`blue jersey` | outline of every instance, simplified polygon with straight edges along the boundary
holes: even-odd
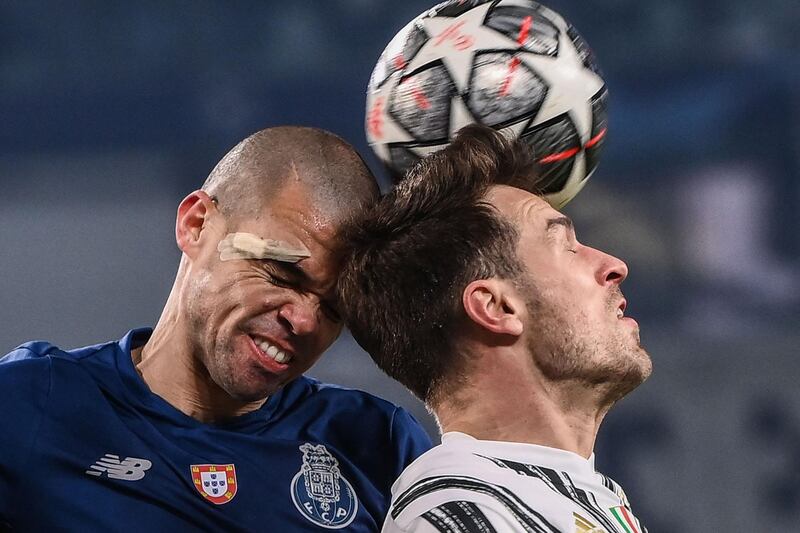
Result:
[[[367,393],[324,384],[302,376],[282,389],[257,410],[220,425],[207,425],[187,416],[150,391],[134,368],[130,350],[144,344],[151,330],[134,330],[119,341],[65,352],[45,342],[26,343],[0,360],[0,526],[22,531],[264,531],[285,532],[342,529],[346,531],[378,531],[388,510],[391,484],[411,461],[431,447],[427,434],[406,411]]]

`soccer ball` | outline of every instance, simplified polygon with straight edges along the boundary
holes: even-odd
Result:
[[[459,129],[471,123],[481,123],[522,139],[531,147],[541,170],[537,187],[554,207],[561,208],[578,193],[597,166],[606,133],[606,86],[591,50],[574,28],[557,13],[538,3],[526,0],[449,0],[416,17],[394,37],[380,57],[370,79],[367,94],[366,130],[369,143],[397,180],[420,158],[444,147]]]

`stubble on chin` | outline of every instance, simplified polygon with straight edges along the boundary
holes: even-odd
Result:
[[[252,385],[258,380],[258,376],[253,375],[256,371],[242,352],[236,350],[235,346],[231,344],[217,345],[214,352],[207,355],[208,359],[204,363],[212,381],[235,401],[250,402],[262,399],[266,394],[259,387]]]
[[[553,382],[578,382],[604,391],[604,395],[612,401],[616,401],[632,391],[650,375],[652,367],[650,358],[639,342],[638,333],[619,331],[610,337],[606,331],[591,332],[587,330],[583,331],[577,328],[591,323],[587,316],[570,316],[566,311],[548,310],[539,305],[538,313],[532,325],[529,346],[535,364],[546,378]]]

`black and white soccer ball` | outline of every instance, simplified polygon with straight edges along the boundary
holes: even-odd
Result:
[[[370,145],[397,180],[420,158],[445,146],[459,129],[471,123],[481,123],[522,139],[531,147],[540,168],[539,189],[554,207],[560,208],[578,193],[596,168],[606,135],[607,121],[606,109],[607,89],[591,50],[574,28],[557,13],[538,3],[526,0],[449,0],[416,17],[393,38],[380,57],[371,77],[367,92],[366,131]]]

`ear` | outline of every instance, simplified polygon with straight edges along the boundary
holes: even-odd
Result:
[[[524,304],[514,289],[508,282],[496,279],[475,280],[466,287],[462,295],[462,302],[467,316],[477,325],[493,333],[504,335],[520,336],[523,331],[522,313]]]
[[[194,257],[195,253],[198,248],[201,235],[211,215],[217,212],[214,202],[208,194],[200,189],[191,193],[183,199],[178,208],[175,231],[177,245],[187,256]]]

